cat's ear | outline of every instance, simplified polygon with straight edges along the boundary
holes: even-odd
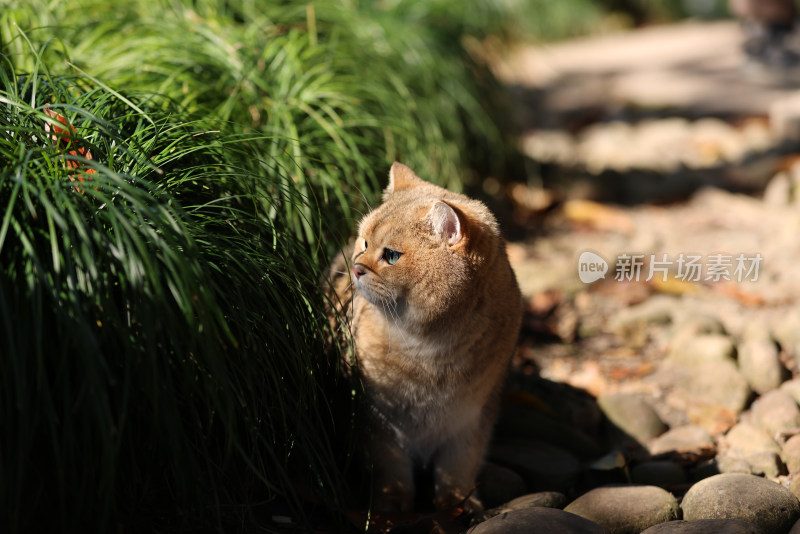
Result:
[[[389,183],[384,192],[384,199],[395,192],[417,186],[424,183],[410,168],[398,162],[394,162],[390,169],[389,176]]]
[[[439,236],[447,242],[448,246],[453,246],[460,242],[463,236],[461,222],[457,213],[450,205],[442,201],[437,201],[426,216],[427,220],[431,223],[434,234]]]

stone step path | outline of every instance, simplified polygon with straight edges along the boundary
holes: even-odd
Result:
[[[707,184],[745,191],[761,191],[767,181],[784,163],[781,158],[800,142],[800,86],[770,79],[747,68],[741,49],[743,33],[735,21],[709,23],[694,22],[650,28],[618,35],[517,48],[505,61],[497,61],[495,69],[516,102],[518,126],[523,133],[519,149],[538,165],[548,166],[532,178],[562,196],[626,202],[661,201],[685,197]]]
[[[575,111],[594,108],[609,109],[626,105],[634,108],[671,110],[686,116],[765,116],[776,101],[787,99],[796,93],[797,87],[782,87],[763,78],[750,76],[743,70],[744,58],[741,51],[743,35],[737,22],[729,21],[708,23],[691,21],[680,24],[647,28],[617,35],[579,39],[560,43],[518,47],[506,61],[497,65],[496,71],[503,82],[523,94],[528,93],[537,100],[526,125],[532,128],[563,128]]]

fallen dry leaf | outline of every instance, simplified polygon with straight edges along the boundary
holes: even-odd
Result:
[[[632,306],[645,301],[652,295],[654,288],[649,282],[641,281],[618,281],[611,277],[607,277],[606,279],[598,281],[590,286],[589,290],[593,293],[600,295],[613,297],[618,301],[626,306]]]
[[[655,372],[655,366],[650,362],[642,362],[634,367],[612,366],[608,371],[608,377],[615,381],[620,381],[635,378],[640,378]]]
[[[564,214],[568,220],[574,223],[583,224],[598,230],[609,231],[616,231],[626,234],[630,234],[633,230],[633,222],[627,214],[620,210],[594,201],[576,199],[565,202],[562,209]]]
[[[766,301],[762,296],[741,291],[738,284],[732,282],[730,283],[724,283],[720,282],[715,284],[712,286],[715,293],[733,298],[747,306],[760,306],[764,305]]]
[[[717,453],[717,446],[706,447],[693,449],[676,450],[663,452],[652,456],[652,460],[668,460],[679,464],[683,466],[694,466],[701,462],[713,459]]]
[[[690,422],[704,428],[712,435],[723,434],[736,424],[737,420],[736,414],[729,409],[721,406],[698,402],[699,403],[687,407],[687,414]]]
[[[702,288],[701,284],[678,278],[670,273],[666,281],[660,276],[655,276],[648,282],[656,292],[675,295],[689,295],[699,293]]]

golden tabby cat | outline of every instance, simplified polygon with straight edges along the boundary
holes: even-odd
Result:
[[[433,472],[435,505],[440,509],[455,505],[470,497],[469,507],[480,506],[471,495],[495,418],[501,389],[518,335],[522,312],[521,297],[496,220],[484,204],[423,181],[406,166],[394,162],[382,205],[364,217],[360,224],[349,270],[342,260],[331,268],[338,313],[348,321],[355,343],[359,371],[363,377],[374,419],[367,445],[375,476],[374,509],[382,511],[410,511],[414,503],[414,464],[429,467]]]

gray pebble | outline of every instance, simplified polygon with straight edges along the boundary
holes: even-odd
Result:
[[[786,472],[786,468],[778,453],[765,451],[752,451],[730,450],[717,458],[720,472],[725,473],[745,473],[772,478],[778,477]]]
[[[731,455],[719,455],[716,460],[716,467],[718,472],[728,474],[733,473],[748,474],[752,474],[752,468],[749,462],[741,456]]]
[[[644,397],[636,394],[622,393],[613,393],[600,396],[597,401],[599,406],[610,422],[623,432],[641,443],[644,443],[664,433],[668,429],[654,409]]]
[[[790,438],[783,446],[781,455],[785,463],[790,474],[794,474],[800,472],[800,435],[795,435]]]
[[[527,534],[534,532],[568,534],[610,534],[607,529],[598,524],[573,514],[558,509],[541,507],[534,507],[501,514],[470,528],[466,534]]]
[[[567,503],[567,499],[563,494],[556,492],[540,492],[522,496],[485,511],[477,521],[473,520],[473,523],[484,521],[501,514],[534,507],[541,507],[563,509]]]
[[[679,314],[673,318],[674,322],[671,328],[667,333],[667,338],[669,343],[669,347],[674,351],[683,346],[693,338],[701,335],[712,334],[724,335],[726,332],[724,326],[718,318],[709,315],[701,314]]]
[[[790,204],[792,196],[792,185],[788,171],[783,171],[774,175],[767,184],[764,190],[762,199],[765,204],[776,207],[783,207]]]
[[[766,321],[759,319],[754,319],[747,322],[741,335],[742,340],[745,341],[754,340],[774,342],[771,331]]]
[[[665,324],[670,321],[677,306],[679,306],[679,300],[674,297],[666,295],[656,295],[639,304],[622,309],[609,320],[609,327],[613,332],[620,333],[632,328],[639,328],[645,324]]]
[[[679,342],[684,339],[702,334],[726,334],[725,328],[721,321],[715,316],[699,313],[689,313],[674,318],[674,323],[668,335],[672,339],[673,343]]]
[[[795,476],[790,480],[789,490],[800,500],[800,477]]]
[[[613,534],[638,534],[643,530],[654,525],[679,518],[680,509],[674,496],[663,489],[653,486],[607,486],[594,489],[578,498],[566,507],[565,511],[573,513],[604,526]]]
[[[562,494],[557,492],[547,491],[525,495],[512,500],[502,507],[512,510],[534,507],[542,507],[563,509],[567,503],[567,498]]]
[[[754,401],[751,410],[756,423],[771,435],[777,434],[778,432],[795,429],[800,427],[800,408],[790,394],[781,389],[768,392]]]
[[[784,534],[800,517],[800,502],[789,490],[780,485],[765,479],[751,475],[730,473],[717,475],[699,482],[688,491],[682,502],[683,515],[685,520],[708,519],[739,519],[755,524],[766,534]]]
[[[477,481],[479,494],[484,506],[490,508],[498,506],[527,493],[527,488],[524,479],[516,472],[506,467],[490,462],[485,462]]]
[[[683,364],[692,365],[709,362],[724,361],[733,361],[735,354],[735,346],[732,340],[728,336],[721,334],[701,334],[699,335],[680,339],[675,341],[672,345],[669,355],[669,359],[674,362]]]
[[[687,375],[686,382],[675,385],[685,390],[695,397],[703,400],[706,404],[722,406],[735,414],[741,413],[748,405],[752,392],[746,380],[741,374],[735,364],[730,361],[717,361],[700,364],[692,368],[692,372]]]
[[[781,316],[772,326],[772,335],[784,349],[792,349],[800,343],[800,329],[797,328],[800,323],[800,311],[796,310]],[[798,357],[797,352],[794,357]]]
[[[785,382],[781,385],[780,389],[786,392],[800,405],[800,378],[795,378]]]
[[[654,440],[650,446],[650,450],[651,454],[656,455],[669,452],[682,452],[697,451],[714,447],[714,442],[708,431],[697,425],[686,425],[671,429]]]
[[[788,371],[781,362],[777,346],[769,339],[749,339],[739,344],[738,351],[738,358],[740,371],[747,380],[753,391],[762,394],[778,388],[788,376]]]
[[[743,520],[733,519],[705,519],[692,521],[678,520],[659,524],[649,528],[640,534],[763,534],[761,530],[756,526]]]
[[[725,442],[730,449],[745,451],[766,451],[780,453],[780,447],[774,440],[769,433],[762,428],[746,422],[742,422],[735,425],[724,437]]]

